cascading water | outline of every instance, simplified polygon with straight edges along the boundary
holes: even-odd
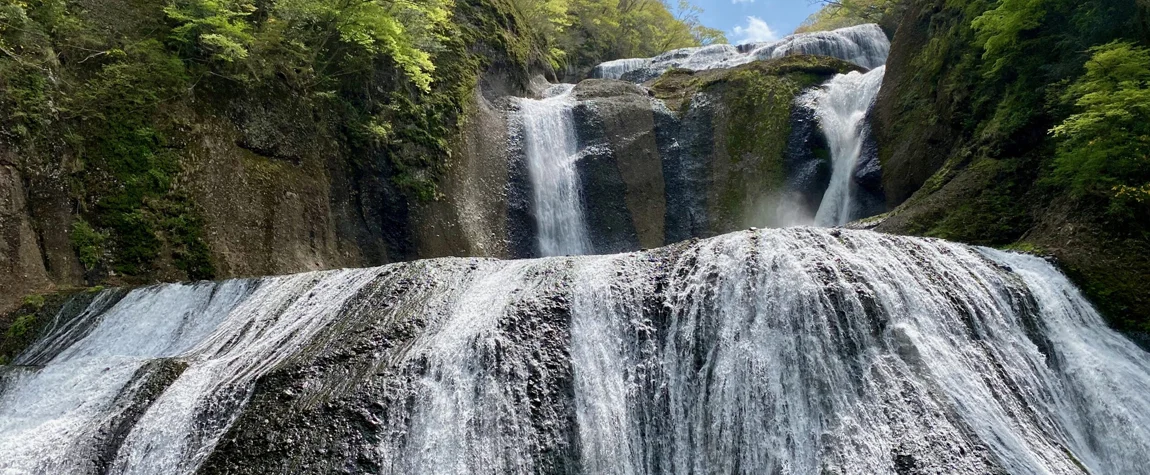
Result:
[[[881,87],[885,71],[884,65],[865,73],[853,72],[836,76],[821,87],[812,90],[800,97],[799,101],[814,109],[817,118],[830,148],[832,164],[832,175],[828,186],[815,217],[815,224],[821,226],[838,226],[865,216],[856,216],[852,210],[853,177],[862,152],[867,130],[866,123],[867,114]]]
[[[792,35],[775,42],[740,45],[736,46],[724,44],[674,50],[652,58],[631,58],[605,62],[597,66],[591,73],[592,77],[606,79],[621,79],[637,82],[646,82],[673,68],[691,69],[696,71],[734,67],[755,61],[802,54],[828,56],[848,61],[869,69],[884,65],[890,48],[889,39],[878,25],[867,24],[825,32],[804,33]]]
[[[75,324],[89,327],[87,334],[70,327],[48,339],[56,344],[38,345],[15,361],[15,365],[30,365],[7,377],[0,398],[0,473],[190,473],[206,458],[248,397],[253,382],[313,337],[349,296],[378,273],[377,269],[306,274],[255,281],[231,281],[218,284],[168,285],[134,290],[103,314],[79,316]],[[138,394],[154,369],[147,363],[170,358],[187,367],[142,414],[130,415],[125,411],[140,403]],[[64,347],[54,356],[37,349]],[[118,433],[128,417],[135,418],[124,433]]]
[[[519,99],[524,150],[533,193],[533,212],[537,227],[538,253],[542,256],[581,255],[591,252],[591,245],[583,213],[579,177],[576,163],[580,155],[573,115],[575,103],[572,84],[560,84],[548,90],[545,98],[540,100]]]
[[[0,370],[0,473],[17,473],[582,473],[1127,474],[1150,474],[1150,355],[1109,328],[1064,276],[1043,259],[939,241],[842,230],[794,228],[738,233],[642,253],[517,261],[454,259],[215,284],[167,285],[134,290],[113,305],[112,290],[20,357],[20,366]]]

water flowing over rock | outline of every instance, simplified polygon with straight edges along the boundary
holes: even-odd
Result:
[[[575,85],[561,84],[548,89],[546,98],[539,100],[519,99],[520,116],[518,125],[522,128],[523,147],[533,194],[533,214],[535,222],[539,256],[581,255],[590,252],[591,246],[583,211],[578,170],[576,165],[580,152],[573,114],[575,99],[572,93]]]
[[[802,33],[789,36],[776,42],[743,44],[736,46],[725,44],[674,50],[652,58],[631,58],[605,62],[596,67],[591,74],[593,78],[620,79],[641,83],[654,79],[671,68],[682,68],[696,71],[734,67],[754,61],[801,54],[827,56],[845,60],[869,69],[884,65],[890,48],[889,40],[878,25],[867,24],[825,32]]]
[[[737,233],[642,253],[517,261],[448,259],[251,280],[149,287],[124,294],[107,290],[84,313],[58,316],[57,330],[0,374],[0,471],[7,473],[694,473],[1015,473],[1150,473],[1144,463],[1150,441],[1150,355],[1105,326],[1098,314],[1051,264],[1038,258],[943,242],[858,231],[795,228]]]
[[[832,161],[832,176],[815,217],[815,224],[822,226],[840,226],[854,219],[867,217],[856,204],[856,197],[860,192],[855,185],[857,169],[864,151],[864,143],[868,136],[867,115],[881,87],[885,69],[883,65],[864,74],[855,72],[837,76],[822,86],[809,92],[799,99],[815,110],[821,128],[829,144]]]

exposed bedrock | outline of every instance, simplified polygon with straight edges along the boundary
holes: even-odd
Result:
[[[590,79],[575,86],[574,127],[579,149],[574,159],[584,217],[594,253],[606,253],[655,247],[695,237],[705,237],[750,227],[773,227],[802,223],[814,214],[829,176],[819,168],[826,166],[826,145],[814,116],[796,110],[796,98],[804,91],[841,72],[859,69],[846,62],[824,57],[792,56],[755,62],[733,68],[699,71],[673,70],[646,86],[616,80]],[[512,110],[508,215],[512,255],[532,256],[535,205],[522,140],[521,112]],[[860,168],[860,180],[874,173]]]
[[[456,258],[253,279],[166,285],[93,294],[89,308],[49,333],[0,375],[0,469],[48,473],[195,473],[510,473],[698,473],[704,466],[723,473],[873,473],[898,475],[1016,473],[1141,473],[1149,444],[1150,355],[1111,329],[1057,268],[1041,258],[934,240],[837,229],[793,228],[742,232],[637,253],[508,261]]]

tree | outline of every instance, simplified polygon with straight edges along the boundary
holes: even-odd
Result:
[[[905,0],[813,0],[811,4],[820,4],[824,7],[806,19],[795,32],[805,32],[824,31],[870,23],[876,23],[888,30],[893,30],[900,14],[905,5]]]
[[[1055,170],[1056,180],[1067,184],[1077,196],[1098,196],[1108,200],[1110,213],[1128,218],[1150,206],[1150,50],[1127,42],[1113,42],[1091,49],[1092,56],[1085,66],[1086,73],[1071,85],[1063,97],[1076,106],[1078,111],[1050,131],[1058,142]]]

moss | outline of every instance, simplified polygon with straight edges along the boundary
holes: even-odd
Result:
[[[100,263],[103,258],[105,252],[104,247],[104,243],[106,239],[105,235],[94,230],[91,225],[82,219],[73,222],[72,231],[70,237],[73,247],[82,265],[89,270],[95,269]]]
[[[38,294],[34,294],[25,297],[23,301],[23,305],[38,311],[44,307],[45,303],[45,296]]]
[[[35,315],[22,315],[15,318],[15,319],[7,331],[7,337],[11,339],[20,339],[24,337],[34,330],[36,323],[36,319]]]
[[[1019,241],[1008,245],[999,247],[1003,250],[1023,253],[1037,255],[1047,255],[1050,253],[1039,245],[1032,242],[1024,241]]]
[[[860,67],[851,63],[833,58],[818,56],[795,55],[774,59],[757,61],[733,68],[701,71],[696,72],[684,69],[670,69],[649,85],[656,98],[663,100],[672,111],[684,112],[689,105],[689,100],[701,91],[718,84],[752,76],[787,76],[798,83],[812,85],[820,83],[832,75],[852,71],[862,71]]]
[[[818,83],[801,74],[768,75],[754,68],[735,72],[726,80],[719,99],[724,105],[728,120],[724,121],[724,131],[727,155],[731,167],[738,171],[738,177],[724,181],[727,185],[718,190],[719,207],[717,219],[729,221],[722,229],[736,229],[744,223],[743,210],[759,203],[748,203],[748,185],[766,190],[781,190],[787,175],[783,160],[791,127],[790,119],[793,102],[803,89]]]
[[[48,317],[44,315],[54,309],[59,300],[56,296],[51,297],[53,305],[49,308],[46,297],[40,295],[26,296],[24,305],[7,315],[0,314],[0,364],[8,364],[16,358],[21,352],[35,341]]]

